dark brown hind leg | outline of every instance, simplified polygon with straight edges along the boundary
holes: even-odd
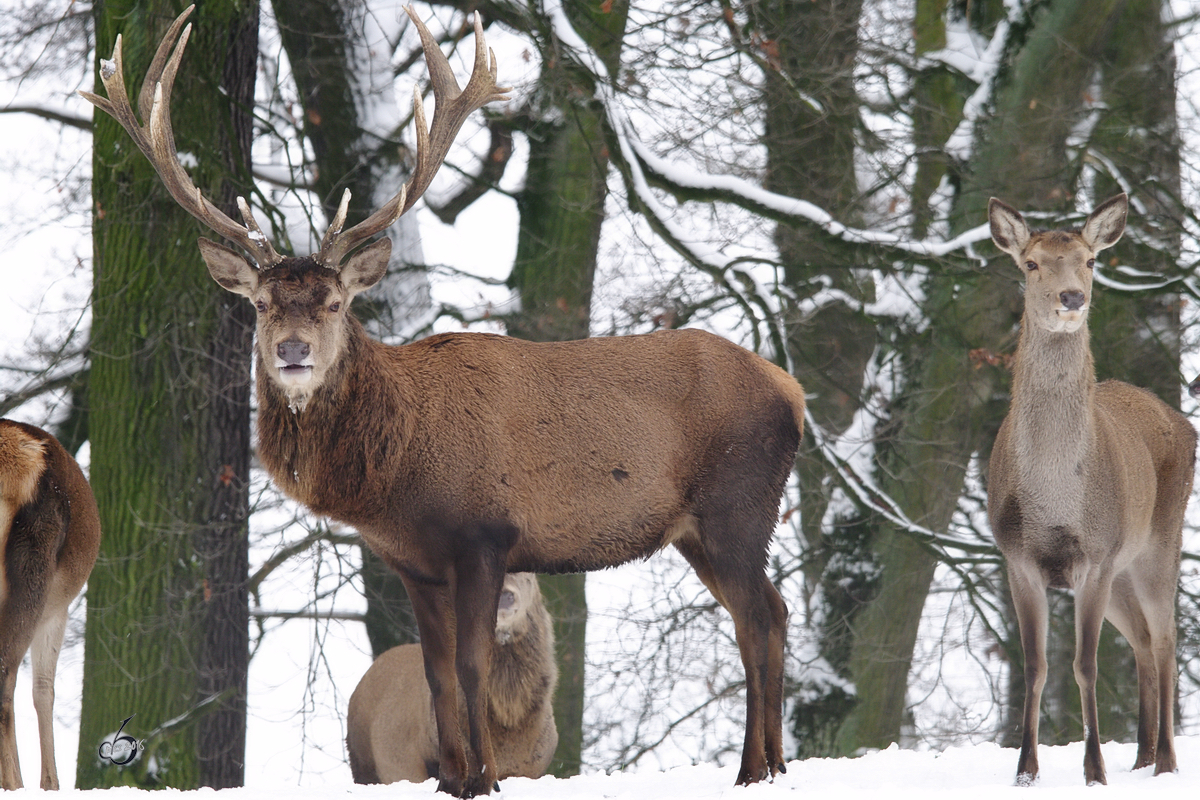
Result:
[[[737,558],[712,558],[699,541],[690,538],[676,542],[676,546],[716,598],[730,613],[734,620],[736,636],[746,675],[747,709],[744,748],[737,784],[744,785],[764,780],[784,769],[782,741],[782,714],[783,668],[787,610],[783,600],[767,579],[761,566],[746,566]]]

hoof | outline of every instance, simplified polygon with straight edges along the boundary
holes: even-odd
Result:
[[[764,765],[763,767],[752,769],[743,768],[739,773],[735,785],[744,786],[764,781],[770,777],[769,771]]]
[[[1018,773],[1016,778],[1015,785],[1019,787],[1029,787],[1033,786],[1037,779],[1037,774],[1025,772],[1026,773]]]

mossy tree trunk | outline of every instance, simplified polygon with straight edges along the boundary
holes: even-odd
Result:
[[[1092,178],[1090,205],[1122,190],[1130,190],[1133,207],[1129,224],[1153,242],[1129,235],[1104,255],[1103,273],[1119,263],[1150,272],[1174,274],[1177,267],[1163,260],[1163,252],[1178,254],[1182,227],[1178,202],[1180,183],[1179,131],[1175,114],[1175,59],[1161,0],[1113,4],[1111,13],[1096,26],[1103,34],[1088,52],[1090,68],[1098,70],[1099,118],[1087,139],[1086,150],[1077,150],[1069,165],[1069,178],[1077,186],[1095,152],[1120,175],[1121,182],[1103,165]],[[1089,317],[1097,379],[1117,378],[1151,389],[1170,405],[1179,407],[1181,334],[1179,297],[1171,294],[1141,295],[1114,291],[1097,285]],[[1046,744],[1060,744],[1079,740],[1083,735],[1079,691],[1073,675],[1074,629],[1071,596],[1057,593],[1052,600],[1049,664],[1039,735]],[[1097,699],[1101,737],[1133,742],[1137,729],[1137,683],[1132,651],[1110,624],[1101,632]],[[1003,738],[1007,744],[1019,744],[1024,685],[1015,621],[1010,623],[1014,660],[1009,682]]]
[[[524,124],[531,150],[525,186],[518,198],[520,223],[516,257],[509,284],[520,295],[521,311],[506,319],[509,334],[539,341],[569,340],[588,337],[593,283],[607,191],[608,162],[601,111],[595,104],[593,78],[554,50],[553,37],[540,33],[543,66],[537,89],[542,107],[559,111],[551,118],[528,118]],[[587,611],[584,574],[542,576],[542,591],[555,624],[559,679],[554,705],[559,744],[549,770],[559,778],[578,774],[582,765],[585,649]],[[585,41],[603,59],[610,75],[616,75],[628,8],[627,0],[602,4],[585,0],[570,0],[563,5],[572,24]]]
[[[105,114],[95,114],[93,200],[94,289],[89,402],[92,483],[100,508],[103,531],[102,552],[88,584],[83,700],[77,778],[80,789],[124,785],[185,788],[241,786],[243,775],[248,618],[246,593],[249,444],[249,362],[253,309],[212,282],[194,244],[198,235],[213,235],[178,207],[124,131]],[[235,194],[249,195],[250,120],[257,53],[257,3],[207,2],[192,15],[192,37],[174,88],[172,114],[178,150],[195,155],[194,182],[230,214]],[[127,85],[136,93],[156,44],[183,4],[141,1],[96,4],[97,52],[107,58],[119,33],[123,34]],[[140,757],[125,768],[100,760],[96,748],[134,713],[124,732],[146,743]]]
[[[366,131],[363,120],[368,104],[394,112],[396,104],[378,96],[368,98],[372,81],[390,90],[390,75],[365,74],[361,53],[374,44],[362,41],[365,15],[369,13],[363,0],[275,0],[272,4],[303,108],[303,132],[312,149],[313,186],[326,220],[332,219],[345,189],[352,191],[346,226],[357,224],[397,191],[407,177],[400,163],[402,150],[392,131]],[[373,657],[397,645],[418,641],[416,626],[408,596],[398,575],[364,545],[360,545],[361,573],[366,601],[365,623]],[[407,301],[397,308],[388,304],[395,294],[413,290],[411,275],[393,274],[421,258],[415,223],[408,216],[388,230],[393,240],[392,264],[385,281],[355,302],[355,310],[377,336],[410,327],[411,321],[401,318],[413,305]],[[390,114],[384,113],[371,121],[380,125]]]
[[[982,273],[932,273],[926,284],[925,317],[938,323],[914,336],[903,337],[900,345],[910,386],[892,409],[886,436],[879,442],[879,484],[919,523],[934,530],[947,529],[972,455],[986,455],[1008,404],[999,401],[1009,379],[1001,367],[974,368],[970,351],[1010,352],[1020,314],[1019,276],[1007,258],[999,257]],[[1060,0],[1037,10],[1029,23],[1015,32],[997,92],[994,111],[980,121],[969,168],[953,176],[959,188],[951,223],[959,232],[983,222],[988,195],[1001,196],[1025,209],[1066,210],[1078,185],[1079,172],[1067,144],[1080,119],[1087,88],[1098,67],[1098,55],[1113,30],[1115,3],[1088,3]],[[936,555],[886,522],[874,522],[871,542],[877,572],[873,598],[858,614],[849,665],[859,700],[837,736],[839,753],[882,747],[899,739],[906,712],[905,690],[920,619],[937,562]]]

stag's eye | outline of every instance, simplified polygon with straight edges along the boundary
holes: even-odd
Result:
[[[1095,260],[1093,259],[1089,259],[1086,265],[1089,269],[1093,269],[1095,265]]]
[[[340,302],[333,302],[329,307],[329,311],[332,313],[337,313],[340,309]]]
[[[259,313],[266,313],[268,308],[266,302],[259,300],[254,303],[256,308]]]
[[[1038,270],[1038,264],[1032,260],[1025,263],[1025,267],[1028,272],[1032,272]]]

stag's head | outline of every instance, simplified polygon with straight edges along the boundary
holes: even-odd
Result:
[[[1012,256],[1025,277],[1025,321],[1049,332],[1076,332],[1084,324],[1090,306],[1095,258],[1100,251],[1115,244],[1124,232],[1127,210],[1127,196],[1122,193],[1103,202],[1089,215],[1079,231],[1063,230],[1032,232],[1019,212],[995,198],[989,200],[989,220],[992,238],[997,246]]]
[[[431,129],[427,124],[419,89],[414,98],[417,144],[416,164],[410,179],[393,198],[361,223],[344,230],[350,194],[347,189],[316,253],[307,257],[279,256],[257,224],[245,199],[237,198],[242,223],[232,219],[201,195],[177,158],[170,116],[170,93],[192,27],[184,23],[195,7],[191,5],[175,20],[160,44],[139,93],[138,110],[144,126],[134,113],[124,85],[121,39],[118,35],[111,60],[101,62],[101,76],[108,98],[81,91],[85,98],[120,122],[155,168],[177,203],[240,250],[200,238],[199,247],[212,277],[224,288],[247,297],[258,310],[256,333],[261,368],[287,393],[294,407],[302,407],[343,354],[348,329],[346,319],[353,296],[377,283],[385,274],[391,251],[391,241],[385,238],[363,246],[372,237],[388,228],[423,195],[468,115],[490,101],[507,99],[505,88],[497,87],[495,58],[486,45],[478,13],[474,21],[476,49],[473,72],[465,88],[460,88],[448,61],[411,7],[405,8],[421,37],[436,105]]]

